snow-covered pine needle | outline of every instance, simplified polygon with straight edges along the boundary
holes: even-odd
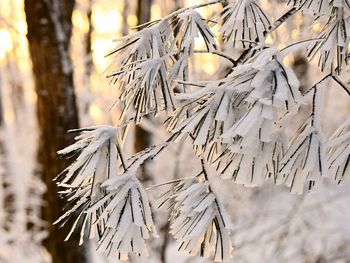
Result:
[[[217,165],[216,169],[220,172],[220,174],[223,179],[230,179],[238,184],[242,184],[246,186],[258,186],[270,179],[273,183],[277,183],[278,170],[286,145],[286,139],[279,134],[277,132],[274,139],[268,142],[255,141],[255,145],[253,143],[247,148],[246,142],[244,142],[245,139],[249,140],[249,138],[238,137],[231,145],[227,145],[225,150],[213,163]],[[258,136],[251,139],[257,140]],[[251,145],[255,146],[253,149]]]
[[[189,80],[189,72],[188,65],[190,56],[192,56],[194,52],[195,40],[201,37],[203,40],[208,52],[214,52],[217,48],[215,36],[209,27],[206,22],[202,17],[196,10],[192,9],[188,9],[174,17],[173,30],[179,33],[175,35],[171,45],[173,50],[180,50],[176,56],[173,56],[173,65],[171,69],[171,79],[176,80]]]
[[[305,183],[308,182],[308,189],[311,190],[319,180],[320,181],[322,176],[328,176],[328,169],[326,153],[326,143],[321,128],[321,113],[324,83],[327,78],[324,79],[313,87],[312,113],[306,122],[300,127],[289,146],[280,163],[278,182],[283,183],[290,187],[292,193],[297,193],[299,194],[303,192]]]
[[[299,88],[299,82],[292,70],[284,66],[281,54],[274,48],[265,48],[257,53],[254,57],[248,60],[246,64],[235,67],[228,77],[219,81],[210,83],[196,92],[185,94],[180,97],[186,102],[175,111],[174,115],[166,121],[168,129],[175,133],[189,134],[192,139],[198,155],[206,158],[209,163],[215,162],[219,164],[218,169],[225,178],[232,178],[235,182],[245,184],[260,184],[272,175],[276,180],[276,159],[283,147],[277,139],[287,120],[297,112],[299,105],[303,102]]]
[[[308,56],[312,59],[318,55],[318,64],[321,68],[322,71],[330,67],[335,69],[338,74],[345,68],[347,62],[346,59],[349,54],[349,50],[350,38],[348,37],[350,33],[350,17],[345,18],[339,15],[340,14],[335,14],[327,23],[322,30],[318,37],[325,40],[320,40],[313,43],[308,47]]]
[[[330,148],[328,154],[329,170],[338,184],[346,178],[350,176],[350,121],[347,121],[341,128],[337,130],[331,138],[329,142]]]
[[[129,161],[129,165],[125,170],[123,174],[108,179],[102,185],[110,195],[109,199],[106,203],[103,211],[98,217],[97,222],[105,222],[105,230],[99,239],[98,244],[98,251],[106,252],[109,257],[117,257],[122,260],[127,260],[130,253],[143,257],[148,255],[147,249],[144,241],[149,238],[151,234],[157,236],[152,217],[150,205],[146,191],[136,177],[137,170],[144,161],[148,159],[153,158],[163,150],[173,138],[169,138],[168,142],[150,147],[132,157]]]
[[[212,257],[215,262],[228,260],[231,258],[232,246],[230,236],[230,232],[233,228],[224,208],[211,189],[208,181],[204,178],[202,173],[196,177],[184,180],[178,183],[162,196],[159,202],[160,205],[169,204],[171,211],[170,222],[171,220],[170,232],[179,244],[178,250],[186,252],[192,255],[199,255],[203,257]]]
[[[295,115],[303,99],[299,90],[299,82],[293,71],[284,65],[279,51],[273,48],[266,48],[259,52],[244,65],[235,68],[227,78],[226,84],[222,85],[228,89],[233,89],[237,93],[247,94],[244,99],[248,106],[248,111],[237,120],[234,125],[222,133],[222,138],[229,138],[238,135],[243,137],[249,133],[251,129],[255,130],[264,126],[271,122],[270,125],[281,117],[285,117]],[[266,129],[267,133],[262,135],[263,138],[269,138],[268,134],[272,134],[271,129]]]
[[[109,178],[117,176],[118,171],[124,171],[126,162],[123,156],[117,135],[118,128],[111,126],[95,126],[80,130],[82,134],[76,137],[76,143],[58,152],[59,155],[65,157],[78,155],[73,163],[60,174],[56,178],[58,186],[63,188],[62,195],[67,196],[71,207],[55,222],[64,225],[72,216],[76,218],[67,237],[67,240],[79,224],[80,228],[80,243],[82,243],[86,233],[89,238],[97,236],[101,236],[105,227],[104,222],[95,223],[99,214],[103,211],[106,201],[111,197],[100,185]],[[89,208],[94,207],[94,209]]]
[[[159,145],[154,145],[135,155],[126,162],[122,155],[117,137],[118,127],[98,126],[90,128],[82,129],[82,134],[76,138],[76,143],[60,151],[59,154],[65,156],[80,153],[75,162],[58,176],[59,186],[66,188],[62,193],[68,197],[72,206],[62,217],[58,219],[57,223],[65,224],[71,217],[75,217],[72,228],[66,239],[68,239],[76,228],[80,227],[81,244],[86,233],[89,238],[97,238],[99,251],[104,252],[111,257],[116,257],[125,261],[130,253],[140,256],[148,256],[145,241],[151,234],[156,235],[149,202],[146,191],[136,177],[137,170],[144,161],[157,155],[173,140],[178,136],[172,135],[166,142]]]
[[[112,178],[104,184],[107,188],[110,197],[104,209],[97,219],[96,223],[104,223],[105,229],[98,241],[98,251],[106,253],[110,258],[117,258],[121,260],[127,260],[130,253],[143,257],[146,257],[148,254],[145,240],[150,238],[150,234],[156,236],[156,232],[153,220],[149,201],[145,190],[135,176],[135,175],[126,171],[124,174]],[[89,208],[93,211],[96,207]]]
[[[311,14],[317,17],[327,16],[331,16],[331,14],[334,8],[345,8],[345,11],[348,12],[350,11],[350,4],[348,0],[330,0],[326,1],[314,0],[294,0],[294,6],[306,13]]]
[[[188,10],[176,16],[177,23],[173,27],[178,28],[179,32],[174,39],[174,44],[179,42],[179,48],[182,52],[188,56],[193,55],[194,45],[195,39],[201,36],[206,46],[208,51],[216,51],[217,47],[215,36],[209,27],[206,22],[198,12],[192,9],[188,9]]]
[[[224,40],[226,44],[233,43],[233,46],[236,47],[250,48],[252,45],[246,42],[245,40],[252,41],[259,43],[264,43],[265,39],[265,34],[269,29],[271,25],[269,20],[267,16],[260,6],[258,5],[257,1],[251,0],[240,0],[235,3],[228,4],[223,10],[221,14],[221,19],[223,24],[220,30],[223,36]]]
[[[280,162],[281,163],[279,173],[278,183],[283,183],[289,187],[292,193],[300,194],[304,192],[305,183],[308,182],[308,190],[310,190],[314,187],[316,182],[319,181],[321,176],[325,174],[327,169],[324,143],[318,131],[311,124],[311,118],[299,129],[300,133],[294,139]]]
[[[228,81],[222,85],[229,89],[233,89],[236,93],[246,94],[243,101],[247,104],[247,109],[244,114],[235,114],[239,116],[232,126],[224,130],[220,137],[228,143],[225,150],[214,162],[218,164],[217,168],[221,173],[224,178],[229,178],[238,183],[248,185],[258,185],[264,182],[267,178],[273,177],[276,184],[277,171],[283,150],[285,147],[285,138],[282,139],[285,126],[289,118],[297,113],[298,107],[302,103],[302,99],[299,89],[299,83],[293,71],[284,66],[281,55],[277,50],[270,48],[262,50],[252,58],[248,60],[246,64],[236,67],[231,74],[227,77]]]
[[[107,55],[113,57],[114,61],[109,70],[110,72],[108,76],[113,84],[117,85],[118,93],[117,98],[124,103],[123,113],[122,117],[134,117],[135,122],[138,123],[144,115],[151,113],[156,114],[162,110],[170,112],[174,109],[175,103],[172,89],[168,80],[168,61],[170,57],[168,53],[173,36],[167,20],[161,20],[161,21],[141,31],[124,37],[120,39],[121,43],[111,52]]]

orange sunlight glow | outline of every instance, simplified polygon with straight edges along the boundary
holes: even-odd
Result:
[[[105,119],[105,114],[97,104],[94,103],[90,105],[89,110],[89,114],[95,124],[103,124],[103,123]]]
[[[81,10],[76,9],[73,11],[72,18],[72,22],[73,26],[80,30],[84,34],[88,32],[89,28],[89,23],[87,15],[80,11]]]

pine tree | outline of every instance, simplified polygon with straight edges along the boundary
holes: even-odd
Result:
[[[121,125],[117,126],[98,126],[70,131],[81,134],[76,137],[76,143],[62,150],[59,154],[68,157],[75,156],[75,161],[57,177],[58,185],[63,188],[62,194],[69,197],[70,209],[57,221],[63,224],[72,219],[72,231],[80,227],[81,243],[85,235],[91,238],[97,238],[100,251],[105,251],[109,256],[125,259],[131,254],[146,256],[146,240],[156,233],[147,191],[137,177],[137,170],[145,162],[161,154],[169,145],[185,140],[192,145],[201,167],[199,173],[164,183],[171,186],[158,200],[158,207],[168,206],[170,210],[170,234],[177,240],[179,250],[221,261],[231,259],[233,247],[230,237],[233,228],[229,217],[220,200],[220,194],[214,190],[208,167],[214,167],[222,178],[247,186],[270,183],[289,187],[291,192],[299,194],[312,189],[326,177],[334,177],[337,184],[350,174],[349,122],[330,138],[326,138],[321,124],[323,99],[327,81],[334,81],[350,96],[350,89],[339,77],[346,70],[349,56],[350,28],[350,6],[348,0],[332,1],[304,0],[290,1],[290,10],[280,18],[273,22],[256,0],[239,0],[225,5],[215,19],[203,18],[197,9],[227,2],[216,0],[204,4],[180,9],[159,20],[145,23],[136,32],[118,39],[118,45],[107,55],[113,60],[107,76],[117,92],[116,100],[122,107]],[[282,49],[265,43],[266,38],[290,18],[300,12],[314,17],[316,23],[324,24],[317,38],[294,43]],[[126,128],[131,125],[139,125],[146,118],[160,118],[166,114],[164,125],[170,134],[168,139],[130,156],[123,150]],[[221,79],[206,81],[191,81],[188,70],[190,58],[198,53],[208,53],[225,59],[232,65],[228,74]],[[287,55],[305,48],[310,60],[318,59],[318,65],[325,76],[306,91],[301,92],[298,78],[283,60]],[[311,111],[291,137],[291,120],[300,114],[300,106],[311,104]],[[205,45],[206,50],[196,50],[195,41],[199,37]],[[220,35],[216,37],[211,28],[213,22],[220,25]],[[239,48],[242,52],[238,57],[229,52],[230,48]],[[229,49],[220,49],[219,40]]]

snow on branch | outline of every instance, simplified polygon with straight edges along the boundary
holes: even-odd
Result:
[[[247,112],[237,120],[234,125],[225,131],[222,136],[224,139],[238,135],[243,137],[252,130],[250,129],[261,128],[269,122],[276,121],[282,117],[290,116],[296,114],[300,104],[302,103],[301,94],[299,90],[299,81],[292,70],[284,66],[283,62],[283,58],[277,50],[273,48],[268,48],[261,51],[243,65],[235,69],[227,78],[228,79],[224,85],[228,89],[232,89],[239,93],[247,94],[244,99],[247,104],[248,108]],[[265,134],[261,134],[261,138],[269,138],[268,132],[272,129],[267,129]],[[258,118],[259,115],[263,118]]]
[[[328,156],[329,169],[334,176],[334,179],[339,183],[345,179],[345,178],[350,176],[350,121],[347,121],[341,128],[337,130],[330,140],[328,146],[330,146]]]
[[[106,252],[107,256],[112,258],[116,257],[121,260],[127,260],[130,253],[143,257],[148,255],[147,248],[145,242],[146,239],[150,238],[150,234],[156,236],[156,232],[152,217],[151,210],[147,194],[142,186],[133,173],[129,174],[125,173],[108,180],[113,180],[113,182],[106,181],[103,185],[107,185],[107,190],[109,197],[105,202],[105,207],[97,219],[97,223],[104,224],[105,228],[103,233],[99,238],[97,251]],[[94,206],[90,207],[87,212],[92,211],[99,207],[99,203]]]
[[[165,147],[169,145],[169,141],[170,142],[176,138],[176,135],[171,136],[166,142],[158,145],[153,145],[140,152],[137,153],[129,159],[128,163],[130,163],[123,173],[124,176],[135,175],[138,169],[146,160],[151,159],[158,155]],[[113,184],[118,182],[119,181],[119,177],[112,177],[114,178],[110,178],[103,183],[102,186],[107,187],[107,189],[114,189]]]
[[[119,82],[125,80],[123,84],[123,93],[120,98],[125,104],[123,110],[122,118],[130,111],[134,109],[135,113],[134,117],[137,124],[140,121],[142,116],[152,113],[156,114],[163,110],[171,111],[174,110],[174,99],[172,90],[169,83],[167,73],[168,69],[166,58],[162,57],[163,58],[155,58],[142,62],[136,66],[128,70],[124,69],[116,74],[123,74],[123,77],[119,78]]]
[[[216,169],[219,171],[223,179],[230,179],[238,184],[242,184],[246,186],[256,186],[261,185],[270,179],[273,183],[277,184],[279,173],[278,169],[280,161],[286,148],[287,142],[282,132],[280,133],[276,133],[272,141],[266,142],[260,142],[255,138],[251,138],[255,144],[254,150],[251,147],[252,143],[248,149],[244,138],[238,136],[233,143],[227,145],[225,150],[220,156],[213,160],[213,163],[217,165]]]
[[[341,70],[345,68],[347,62],[346,60],[349,54],[349,48],[350,40],[349,36],[350,32],[350,17],[344,17],[342,12],[341,12],[336,8],[332,11],[332,15],[318,36],[317,36],[320,40],[316,41],[309,46],[307,51],[309,56],[311,60],[312,59],[318,56],[318,64],[321,68],[322,72],[327,67],[334,68],[337,73],[340,74]]]
[[[311,190],[322,175],[327,175],[326,153],[324,143],[317,129],[311,124],[313,120],[309,119],[299,130],[299,134],[294,139],[280,162],[280,169],[279,171],[280,175],[279,182],[280,182],[290,187],[292,193],[303,193],[305,182],[309,182],[308,189]]]
[[[171,69],[171,73],[170,75],[172,79],[181,80],[189,80],[188,65],[190,56],[194,54],[195,39],[201,37],[203,40],[208,52],[214,52],[217,48],[215,36],[209,27],[205,20],[198,12],[193,9],[189,9],[173,17],[172,27],[174,32],[178,32],[174,37],[174,39],[171,44],[173,50],[178,50],[177,55],[172,57],[173,61],[172,60],[173,65]]]
[[[204,155],[209,162],[220,163],[222,173],[234,174],[240,171],[244,173],[239,176],[233,176],[234,180],[243,183],[258,183],[255,179],[262,176],[262,172],[273,157],[269,158],[268,151],[281,146],[276,146],[278,136],[287,121],[291,116],[295,115],[302,100],[299,90],[299,83],[294,73],[283,65],[282,58],[277,50],[270,48],[262,50],[245,64],[234,68],[232,73],[225,79],[215,82],[210,82],[204,87],[193,93],[180,95],[186,102],[175,111],[174,115],[166,121],[167,128],[174,133],[189,134],[197,151],[198,155]],[[251,175],[251,166],[255,167],[256,171]],[[273,174],[277,171],[273,167]],[[243,159],[246,165],[242,165]]]
[[[345,11],[350,11],[350,5],[348,1],[349,0],[330,0],[326,1],[314,0],[294,0],[294,5],[299,9],[307,13],[317,16],[330,16],[334,8],[336,9],[339,8],[344,8],[347,10]]]
[[[70,232],[67,236],[67,240],[76,228],[80,227],[80,243],[82,243],[85,235],[90,238],[97,238],[99,251],[105,252],[112,257],[116,256],[122,260],[126,260],[131,252],[139,256],[147,256],[145,241],[151,234],[156,235],[147,194],[141,184],[136,177],[137,170],[144,161],[159,154],[177,135],[170,137],[165,143],[149,147],[126,161],[122,154],[117,134],[119,127],[103,126],[75,130],[83,133],[76,137],[76,143],[58,152],[62,156],[67,157],[79,155],[74,162],[57,177],[58,185],[66,189],[60,193],[68,198],[71,206],[65,214],[58,219],[56,223],[64,224],[73,217],[75,218]]]
[[[173,116],[166,121],[169,130],[171,130],[174,134],[179,132],[183,134],[190,133],[194,140],[193,145],[202,145],[207,143],[211,140],[215,139],[215,133],[217,136],[220,131],[220,124],[217,123],[218,120],[222,121],[226,119],[223,117],[229,106],[227,100],[229,100],[228,95],[218,89],[208,87],[195,94],[189,94],[188,99],[189,102],[185,104],[176,111]],[[220,105],[220,98],[226,101]],[[187,99],[184,95],[182,98]],[[220,106],[223,109],[219,109]],[[223,112],[221,116],[219,115]]]
[[[160,20],[148,23],[142,26],[143,30],[115,40],[120,42],[115,49],[108,54],[114,60],[110,66],[108,77],[118,90],[117,98],[123,103],[123,113],[121,118],[133,118],[136,123],[139,123],[144,115],[152,114],[154,115],[164,110],[169,114],[174,110],[176,103],[173,93],[174,86],[172,81],[176,79],[188,80],[188,57],[193,54],[195,38],[201,36],[206,44],[208,51],[214,51],[216,48],[215,37],[206,22],[195,9],[204,6],[218,3],[221,1],[214,1],[203,5],[199,5],[192,8],[187,8],[179,10]],[[174,35],[174,31],[179,33]]]
[[[160,110],[173,111],[175,104],[173,92],[168,79],[169,41],[173,37],[169,25],[167,21],[162,21],[140,31],[117,40],[121,42],[108,56],[114,56],[115,61],[110,67],[110,73],[107,77],[111,79],[111,82],[117,86],[118,92],[118,98],[124,105],[122,118],[129,113],[130,117],[134,117],[136,123],[140,121],[142,116],[150,113],[157,114]],[[119,67],[114,65],[121,62]]]
[[[217,47],[215,36],[208,26],[206,22],[198,12],[192,9],[190,9],[180,14],[176,17],[177,23],[175,23],[174,28],[178,28],[179,32],[174,39],[174,43],[179,42],[179,48],[183,53],[188,55],[188,56],[193,54],[194,46],[194,42],[200,35],[203,39],[208,51],[216,51]]]
[[[220,261],[225,261],[230,259],[233,248],[231,243],[230,234],[232,227],[228,216],[224,208],[211,188],[204,169],[200,174],[193,178],[181,180],[168,191],[164,193],[158,201],[159,206],[167,205],[171,211],[170,222],[171,220],[170,232],[179,244],[178,250],[187,252],[191,255],[199,255],[203,257],[212,257],[215,262]]]
[[[112,177],[106,180],[101,186],[105,188],[109,196],[108,200],[104,201],[106,207],[98,217],[96,222],[105,223],[105,230],[98,241],[98,251],[106,252],[109,257],[114,257],[116,254],[120,260],[127,260],[130,253],[143,257],[148,255],[145,240],[150,238],[151,234],[156,237],[156,230],[154,225],[149,200],[146,191],[136,177],[136,173],[141,164],[149,158],[153,158],[163,150],[173,138],[171,137],[168,142],[158,145],[152,146],[133,156],[129,161],[129,165],[121,175]],[[97,204],[89,209],[93,210],[99,207]]]
[[[94,224],[99,213],[104,209],[105,201],[109,198],[107,193],[100,185],[109,178],[117,175],[118,171],[125,169],[125,161],[117,137],[117,127],[105,126],[96,126],[78,130],[73,130],[73,132],[81,132],[81,135],[76,137],[76,143],[58,152],[59,156],[68,158],[74,156],[79,155],[74,162],[55,178],[59,187],[63,188],[61,195],[67,197],[71,207],[55,222],[63,225],[73,217],[76,218],[73,224],[71,232],[68,234],[67,239],[71,236],[77,225],[81,223],[80,240],[82,244],[86,231],[89,238],[101,235],[104,229],[104,224],[100,223]],[[88,213],[86,212],[91,206],[95,206],[95,210]]]
[[[324,83],[327,78],[325,78],[314,86],[313,89],[312,112],[310,117],[299,129],[290,144],[280,163],[279,174],[279,181],[290,187],[292,193],[303,193],[305,182],[308,182],[308,189],[310,190],[314,187],[316,182],[320,180],[322,176],[328,176],[328,170],[325,139],[322,133],[321,126],[321,112],[324,84]]]
[[[223,35],[224,40],[226,44],[233,43],[233,47],[243,47],[244,49],[252,47],[252,43],[264,43],[265,39],[265,34],[269,29],[271,25],[269,19],[265,13],[258,4],[257,1],[251,0],[240,0],[236,3],[232,3],[227,5],[223,10],[221,14],[221,19],[223,23],[220,31]]]

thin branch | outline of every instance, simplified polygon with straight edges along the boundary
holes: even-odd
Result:
[[[177,183],[183,181],[187,179],[196,178],[192,176],[190,177],[184,177],[177,179],[176,179],[162,183],[151,186],[145,189],[148,190],[146,191],[151,190],[155,188],[167,185]]]
[[[265,36],[273,32],[274,31],[290,18],[298,11],[300,10],[295,7],[293,7],[289,10],[273,23],[269,28],[264,34]]]
[[[346,93],[350,96],[350,87],[349,87],[339,79],[339,77],[334,75],[331,73],[329,73],[323,78],[315,84],[309,90],[304,93],[304,96],[308,94],[311,90],[315,89],[317,85],[318,85],[326,79],[330,77],[343,88]]]
[[[220,51],[214,50],[216,51],[199,50],[194,50],[194,53],[204,54],[209,53],[207,54],[212,54],[217,55],[224,58],[228,60],[233,64],[236,65],[236,60],[230,56],[226,53]]]
[[[162,19],[162,21],[169,19],[188,10],[201,8],[204,7],[220,3],[223,3],[227,1],[225,0],[214,0],[209,2],[200,4],[190,7],[186,7],[178,10],[170,14]]]
[[[200,159],[201,163],[202,170],[205,180],[209,182],[209,181],[208,177],[209,178],[208,174],[206,170],[205,163],[203,158]],[[210,186],[209,189],[211,192]]]
[[[247,57],[250,53],[251,49],[252,50],[251,48],[249,49],[244,50],[237,60],[235,60],[234,65],[234,66],[238,66],[237,65],[242,63]]]
[[[330,76],[332,77],[334,81],[335,81],[343,88],[346,93],[350,96],[350,87],[349,87],[339,79],[339,77],[335,75]]]
[[[133,160],[132,161],[126,169],[126,171],[128,170],[139,161],[138,155],[139,155],[145,152],[148,154],[147,151],[151,150],[149,149],[159,148],[152,154],[151,154],[145,158],[144,158],[142,162],[144,162],[149,159],[153,159],[154,158],[164,150],[170,143],[171,142],[175,141],[178,136],[180,135],[181,131],[176,133],[175,133],[167,139],[164,143],[151,145],[152,146],[147,147],[145,150],[138,152],[129,158],[129,160]]]
[[[177,80],[173,80],[180,84],[191,85],[191,86],[203,88],[207,86],[206,85],[197,83],[195,83],[187,81]]]
[[[317,85],[318,85],[324,81],[328,78],[332,76],[332,74],[330,73],[328,74],[315,84],[307,91],[304,93],[304,96],[308,94],[308,93],[314,89],[316,89]]]
[[[264,35],[265,37],[274,31],[286,21],[294,15],[294,14],[299,10],[294,7],[293,7],[278,19],[270,26],[268,30],[264,32]],[[237,65],[242,63],[248,56],[249,55],[251,50],[252,50],[252,46],[251,48],[244,50],[244,51],[240,56],[238,59],[233,62],[234,66],[238,66]],[[255,42],[258,42],[257,38]]]

